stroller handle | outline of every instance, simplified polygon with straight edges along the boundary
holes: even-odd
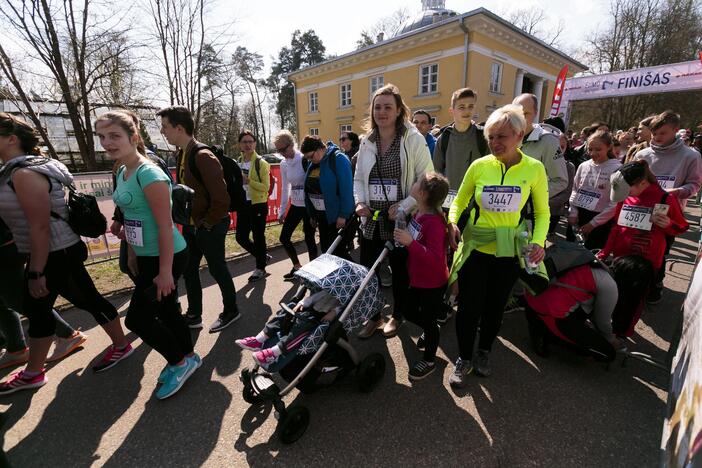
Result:
[[[328,254],[333,254],[337,247],[343,242],[348,242],[352,239],[360,225],[360,217],[354,212],[347,220],[346,224],[338,230],[336,238],[332,244],[326,252]]]

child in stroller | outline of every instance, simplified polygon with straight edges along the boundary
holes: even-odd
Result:
[[[258,335],[236,340],[236,344],[246,350],[254,351],[253,357],[257,364],[267,367],[275,363],[281,356],[296,352],[303,341],[323,322],[331,322],[341,311],[340,301],[326,291],[321,290],[303,299],[297,303],[281,304],[282,308],[265,326]],[[271,338],[278,338],[277,343],[264,349],[264,344],[270,343]]]

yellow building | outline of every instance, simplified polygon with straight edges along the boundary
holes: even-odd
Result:
[[[428,111],[441,126],[451,122],[449,111],[451,94],[456,89],[467,86],[478,92],[475,121],[484,121],[493,110],[512,101],[515,96],[524,92],[534,93],[540,100],[540,116],[548,114],[556,78],[564,65],[569,65],[569,75],[586,70],[586,66],[523,31],[482,7],[461,15],[444,8],[444,0],[422,0],[423,10],[421,15],[407,23],[396,37],[384,40],[380,36],[377,43],[360,50],[340,56],[290,74],[288,78],[293,82],[296,92],[297,134],[301,137],[308,133],[336,141],[340,132],[348,130],[363,134],[362,126],[368,115],[370,97],[377,88],[390,82],[398,86],[406,103],[412,110],[423,109]]]

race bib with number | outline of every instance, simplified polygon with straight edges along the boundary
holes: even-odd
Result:
[[[408,226],[408,230],[412,236],[413,240],[419,240],[421,237],[421,225],[414,219],[412,219],[409,224]]]
[[[457,190],[449,190],[449,191],[442,205],[442,208],[446,209],[450,209],[450,207],[454,200],[457,194]]]
[[[293,185],[291,188],[291,198],[293,202],[303,202],[304,200],[304,186],[300,185]]]
[[[310,200],[314,208],[318,211],[325,211],[325,205],[323,195],[319,194],[310,194]]]
[[[594,211],[601,197],[601,193],[589,190],[579,189],[573,202],[576,207],[582,208],[590,211]]]
[[[394,179],[375,179],[369,179],[370,201],[387,201],[394,202],[398,200],[398,181]]]
[[[248,184],[244,184],[243,187],[245,192],[246,200],[249,201],[251,200],[250,195],[249,186]]]
[[[125,219],[124,224],[125,235],[125,239],[128,244],[135,246],[142,247],[144,246],[143,235],[143,231],[142,222],[137,220],[129,220]]]
[[[675,188],[675,184],[676,178],[675,176],[656,176],[656,180],[657,179],[660,186],[665,190],[670,190],[674,188]]]
[[[630,227],[651,232],[652,226],[651,216],[652,214],[652,208],[628,205],[624,204],[622,208],[618,220],[618,225],[625,227]]]
[[[521,197],[521,187],[517,186],[484,186],[481,196],[481,206],[485,211],[508,213],[520,211]]]

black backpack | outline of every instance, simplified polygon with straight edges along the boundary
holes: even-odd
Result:
[[[67,185],[60,181],[56,180],[69,190],[67,202],[68,214],[68,219],[65,219],[55,212],[51,211],[51,217],[67,222],[73,231],[80,236],[92,238],[97,238],[105,234],[107,230],[107,222],[105,216],[101,213],[95,196],[78,192],[73,184]],[[39,157],[16,164],[12,166],[12,170],[16,169],[45,164],[48,159]],[[46,177],[49,182],[49,191],[51,191],[52,179],[45,174],[41,174]],[[7,181],[13,191],[15,190],[11,180]]]
[[[202,176],[196,164],[195,159],[198,152],[204,149],[211,151],[219,161],[223,169],[223,174],[230,200],[229,212],[236,212],[245,206],[246,200],[246,195],[243,186],[243,178],[241,170],[238,164],[232,159],[225,155],[221,146],[210,146],[200,143],[196,143],[188,155],[188,163],[192,174],[200,183],[204,185]]]

